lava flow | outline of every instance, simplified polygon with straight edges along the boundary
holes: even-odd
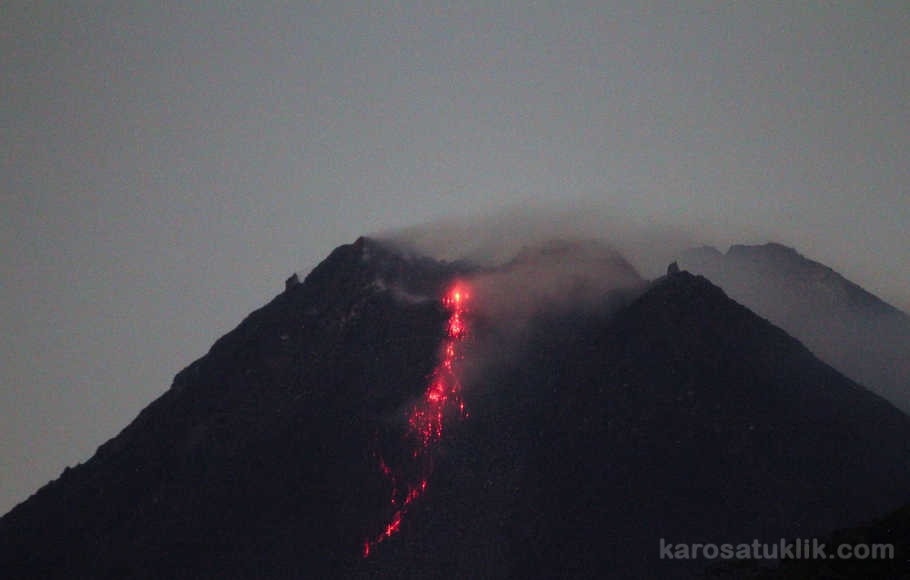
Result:
[[[453,367],[456,360],[460,358],[460,346],[467,335],[466,317],[467,305],[470,296],[464,284],[457,283],[448,291],[443,299],[443,304],[449,312],[445,340],[442,346],[441,359],[430,376],[429,384],[422,398],[410,411],[408,431],[405,436],[406,445],[412,447],[407,464],[396,469],[388,465],[384,458],[379,457],[379,469],[391,482],[393,487],[390,503],[394,513],[382,532],[364,542],[363,554],[365,558],[370,555],[372,548],[400,530],[402,520],[410,505],[426,491],[433,466],[432,459],[433,446],[442,438],[445,420],[450,417],[467,417],[461,394],[461,384]]]

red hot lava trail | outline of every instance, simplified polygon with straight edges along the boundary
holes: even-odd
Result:
[[[429,384],[421,400],[413,406],[409,414],[409,423],[404,443],[412,448],[408,458],[410,465],[393,468],[380,455],[379,460],[380,471],[393,483],[390,504],[394,511],[388,523],[380,533],[364,542],[363,557],[368,557],[374,547],[400,530],[402,520],[410,505],[425,492],[433,469],[432,454],[435,445],[443,436],[445,419],[455,417],[467,417],[461,391],[461,384],[454,370],[455,361],[461,357],[460,347],[467,336],[466,312],[470,295],[464,283],[457,283],[445,293],[443,304],[449,313],[446,329],[446,337],[442,346],[440,359],[430,376]]]

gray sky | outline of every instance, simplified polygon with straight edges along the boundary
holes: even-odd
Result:
[[[910,309],[910,81],[910,6],[905,2],[794,3],[500,2],[415,3],[267,2],[59,2],[7,0],[0,7],[0,130],[5,153],[0,157],[0,291],[4,320],[0,338],[0,514],[70,465],[84,460],[169,386],[172,376],[282,288],[284,278],[295,270],[306,273],[334,247],[364,234],[459,214],[487,213],[531,203],[565,208],[583,200],[634,220],[667,219],[719,234],[727,242],[774,238],[832,266],[902,308]]]

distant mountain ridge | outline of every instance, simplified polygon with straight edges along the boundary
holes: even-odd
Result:
[[[300,578],[553,578],[701,577],[705,563],[660,560],[659,542],[731,541],[804,537],[868,520],[910,499],[910,417],[820,361],[795,339],[734,301],[705,278],[679,271],[636,289],[608,292],[597,308],[537,309],[520,349],[499,341],[479,314],[465,320],[487,366],[463,377],[466,418],[448,430],[435,451],[429,485],[394,535],[363,557],[363,541],[387,525],[395,483],[383,475],[378,457],[401,455],[409,405],[424,392],[446,335],[448,315],[439,298],[456,278],[470,285],[473,267],[405,255],[363,237],[335,250],[310,274],[251,315],[175,378],[174,385],[85,463],[68,470],[0,520],[0,575],[5,578]]]
[[[756,246],[734,245],[724,254],[712,247],[702,247],[687,251],[679,258],[682,267],[705,276],[724,289],[731,297],[782,328],[803,342],[821,358],[848,376],[877,392],[905,411],[910,413],[910,316],[875,296],[830,268],[803,256],[793,249],[779,244],[770,243]]]

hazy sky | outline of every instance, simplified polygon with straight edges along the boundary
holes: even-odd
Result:
[[[364,234],[457,214],[485,213],[530,203],[567,207],[582,200],[640,221],[660,217],[723,233],[726,241],[772,239],[792,244],[905,309],[910,308],[910,32],[910,4],[905,2],[563,2],[354,3],[350,2],[60,2],[5,0],[0,7],[0,129],[3,147],[0,210],[0,290],[4,321],[0,337],[0,514],[70,465],[85,460],[169,385],[173,374],[206,352],[213,341],[278,292],[291,271],[307,272],[334,247]]]

